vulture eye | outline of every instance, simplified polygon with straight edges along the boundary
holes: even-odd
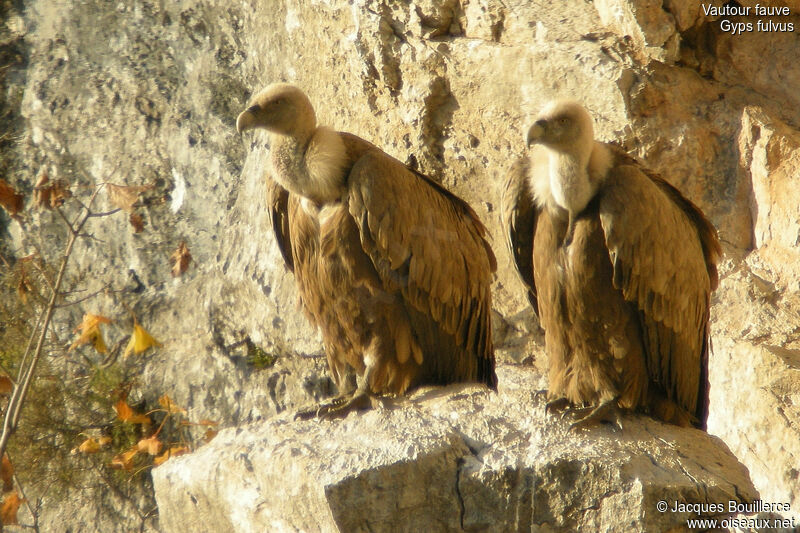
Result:
[[[251,105],[247,110],[247,112],[252,113],[254,114],[259,112],[260,111],[260,107],[257,105]]]
[[[569,119],[566,117],[562,117],[558,119],[558,123],[561,125],[565,125],[569,123]]]

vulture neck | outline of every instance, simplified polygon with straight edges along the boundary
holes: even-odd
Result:
[[[547,149],[549,160],[549,191],[550,201],[574,216],[583,211],[594,196],[605,178],[611,165],[611,155],[609,151],[602,143],[593,142],[590,150],[570,152],[551,149]]]
[[[348,163],[345,145],[339,134],[325,127],[319,127],[306,134],[291,136],[274,133],[270,135],[271,157],[274,177],[284,188],[309,200],[320,206],[341,200],[346,190],[346,175]]]

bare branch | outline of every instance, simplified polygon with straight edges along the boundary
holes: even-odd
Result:
[[[92,298],[103,292],[108,289],[111,285],[110,283],[106,283],[103,287],[85,296],[74,301],[69,302],[65,302],[56,305],[56,308],[62,308],[71,306],[75,305]],[[78,290],[73,292],[79,292]]]
[[[103,217],[115,214],[121,210],[120,208],[116,208],[110,211],[97,213],[91,213],[87,216],[92,217]]]

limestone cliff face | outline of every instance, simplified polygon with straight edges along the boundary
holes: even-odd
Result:
[[[330,391],[319,340],[297,308],[293,277],[285,272],[263,205],[267,147],[264,137],[237,137],[233,121],[253,92],[273,81],[289,81],[303,88],[317,107],[319,122],[360,135],[435,178],[469,201],[489,228],[500,267],[494,287],[498,359],[542,368],[542,341],[507,256],[497,215],[498,188],[511,162],[524,152],[523,133],[542,102],[559,95],[583,101],[595,117],[598,137],[617,141],[685,192],[717,225],[726,254],[712,308],[711,405],[709,432],[722,438],[746,467],[765,502],[788,502],[800,519],[800,247],[800,92],[798,4],[787,1],[791,13],[773,20],[794,25],[795,32],[729,32],[726,23],[758,20],[708,17],[697,3],[672,0],[533,1],[523,0],[338,0],[125,2],[41,0],[0,3],[0,169],[7,180],[30,193],[40,171],[88,185],[108,180],[129,185],[152,184],[158,201],[145,209],[146,232],[133,235],[121,217],[93,226],[96,240],[82,246],[74,267],[89,281],[88,291],[110,284],[119,293],[96,300],[93,310],[121,316],[120,299],[132,305],[165,347],[137,362],[152,398],[167,392],[199,418],[215,418],[230,426],[243,425],[298,406]],[[275,368],[257,371],[245,364],[238,343],[246,339],[279,357]],[[167,257],[184,240],[196,261],[182,279],[172,280]],[[16,223],[0,215],[2,248],[24,254],[29,245]],[[52,243],[57,220],[44,213],[30,222],[31,239]],[[45,518],[61,517],[52,530],[65,530],[79,514],[62,515],[71,504],[54,502],[44,509]],[[533,372],[529,387],[545,388],[544,378]],[[99,516],[97,530],[112,527]],[[67,322],[56,325],[67,336]]]

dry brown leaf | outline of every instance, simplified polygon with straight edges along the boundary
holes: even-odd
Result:
[[[129,217],[129,223],[131,224],[134,233],[141,233],[144,229],[144,221],[141,215],[137,213],[131,213]]]
[[[207,419],[203,419],[197,423],[200,425],[212,427],[215,427],[219,425],[219,422],[217,422]]]
[[[13,218],[19,218],[17,213],[21,212],[24,206],[24,195],[17,193],[15,189],[2,179],[0,179],[0,204]]]
[[[107,350],[99,326],[101,324],[110,324],[112,319],[99,315],[88,313],[83,316],[83,321],[76,327],[74,331],[82,331],[81,335],[72,344],[69,349],[69,352],[76,347],[92,342],[96,350],[101,354],[105,354]]]
[[[3,526],[12,525],[18,525],[17,513],[20,506],[24,501],[15,490],[13,492],[6,494],[0,507],[0,519],[2,522]]]
[[[207,443],[211,441],[218,433],[218,431],[209,428],[206,432],[204,436],[205,442]]]
[[[25,274],[23,271],[17,284],[17,293],[20,300],[23,304],[27,304],[28,298],[28,294],[32,291],[32,287]]]
[[[56,180],[52,187],[52,191],[50,197],[50,207],[53,208],[59,207],[63,204],[65,200],[72,197],[72,193],[67,182],[60,180]]]
[[[172,447],[167,450],[161,455],[154,458],[153,462],[155,466],[157,466],[165,462],[172,457],[173,457],[190,453],[190,449],[186,446],[179,446],[175,447]]]
[[[9,395],[13,391],[14,385],[12,379],[8,376],[2,375],[0,378],[0,395]]]
[[[7,492],[13,489],[13,483],[14,469],[7,455],[8,454],[4,454],[0,463],[0,478],[2,478],[3,484],[3,491]]]
[[[60,180],[50,183],[48,174],[44,171],[38,180],[34,189],[34,205],[38,208],[52,209],[63,205],[64,201],[73,196],[66,181]]]
[[[173,265],[172,268],[172,273],[173,277],[177,277],[184,273],[188,268],[189,265],[192,260],[192,257],[185,243],[186,242],[181,242],[177,249],[173,253],[170,258]]]
[[[139,451],[138,446],[134,446],[126,451],[122,453],[115,456],[112,460],[110,464],[111,468],[123,469],[127,471],[131,471],[133,467],[133,460]]]
[[[146,415],[139,414],[135,413],[131,407],[126,403],[125,399],[121,399],[114,405],[114,409],[117,414],[117,417],[123,422],[134,424],[151,424],[151,419]]]
[[[186,410],[176,405],[169,396],[165,394],[159,398],[158,402],[168,413],[173,414],[181,414],[186,415]]]
[[[134,319],[134,330],[132,335],[123,355],[124,360],[132,353],[139,354],[145,351],[151,347],[158,347],[162,344],[155,339]]]
[[[153,187],[151,186],[125,186],[107,183],[106,187],[108,191],[109,199],[112,205],[129,213],[132,213],[135,205],[139,198],[140,193]]]
[[[162,446],[162,442],[154,435],[150,437],[145,439],[141,439],[137,444],[138,450],[149,454],[155,456],[160,452]]]

